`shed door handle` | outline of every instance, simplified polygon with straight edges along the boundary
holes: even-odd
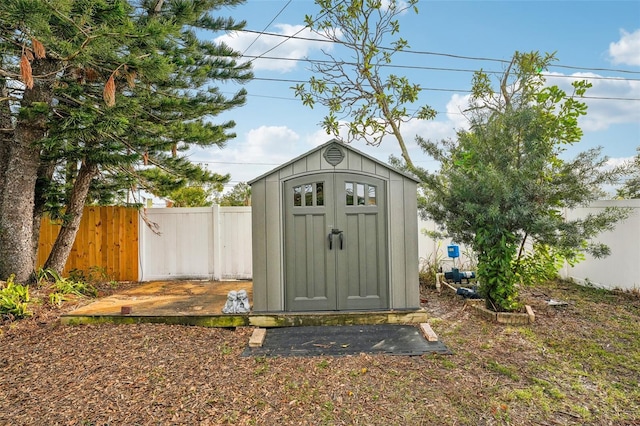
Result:
[[[337,234],[338,236],[339,234],[340,250],[344,249],[343,248],[343,231],[339,230],[340,229],[333,228],[329,234],[328,235],[329,246],[329,250],[332,250],[333,246],[333,236]]]

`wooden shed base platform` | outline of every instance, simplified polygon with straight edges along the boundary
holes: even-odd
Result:
[[[155,323],[212,327],[235,327],[242,326],[275,327],[325,325],[398,324],[421,323],[426,322],[429,317],[424,309],[405,311],[358,311],[354,312],[272,313],[222,314],[228,292],[232,290],[246,290],[251,302],[252,298],[252,283],[248,281],[164,281],[145,283],[116,295],[106,297],[63,315],[60,322],[67,325],[110,323],[122,324]]]

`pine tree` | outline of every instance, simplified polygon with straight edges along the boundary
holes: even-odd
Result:
[[[244,82],[252,78],[249,65],[236,61],[239,55],[225,45],[217,45],[204,39],[216,32],[241,29],[245,23],[211,16],[220,7],[241,4],[240,0],[129,1],[9,0],[0,13],[0,86],[2,90],[0,120],[3,124],[3,146],[0,150],[0,190],[0,278],[16,273],[17,280],[26,280],[33,271],[40,214],[47,211],[64,212],[62,229],[46,266],[60,271],[66,262],[85,203],[89,200],[109,200],[109,191],[122,193],[124,184],[134,190],[145,181],[142,170],[154,165],[177,178],[202,175],[203,171],[186,159],[183,153],[191,147],[221,147],[232,137],[233,122],[213,124],[212,119],[225,110],[240,106],[245,102],[246,91],[242,90],[227,98],[213,85],[217,82],[231,81]],[[223,183],[229,176],[214,176]]]

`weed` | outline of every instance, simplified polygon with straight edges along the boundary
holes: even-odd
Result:
[[[532,403],[537,397],[531,388],[524,388],[522,389],[514,389],[511,393],[511,397],[522,402],[527,403]]]
[[[269,365],[267,361],[266,357],[257,357],[255,360],[258,365],[258,366],[254,371],[254,375],[257,375],[255,376],[266,374],[269,370]]]
[[[62,279],[55,282],[54,287],[59,293],[66,294],[71,294],[79,296],[86,296],[95,297],[97,294],[97,292],[93,286],[80,281],[74,281],[70,279]]]
[[[62,303],[68,300],[67,296],[61,293],[55,292],[49,294],[49,304],[52,306],[59,307],[63,304]]]
[[[69,273],[69,278],[74,281],[79,281],[93,283],[97,283],[108,282],[110,286],[117,286],[117,282],[108,273],[105,267],[101,266],[90,266],[87,271],[76,269],[72,269]]]
[[[591,414],[590,410],[588,408],[581,405],[572,405],[571,408],[582,420],[591,420],[592,415]]]
[[[447,358],[443,357],[440,357],[440,362],[441,366],[447,369],[452,370],[456,369],[457,367],[457,365],[453,362]]]
[[[548,381],[534,377],[531,377],[531,381],[535,384],[539,385],[545,393],[554,399],[559,400],[563,399],[567,396]]]
[[[487,363],[487,368],[492,371],[499,373],[515,381],[519,381],[520,378],[513,368],[499,364],[497,361],[491,360]]]
[[[329,365],[329,363],[326,359],[321,361],[317,364],[318,367],[322,369],[326,369]]]
[[[79,280],[72,278],[73,274],[70,278],[64,278],[56,271],[52,269],[41,269],[36,274],[38,285],[42,286],[44,282],[53,282],[52,287],[53,291],[49,296],[49,303],[53,306],[60,307],[64,301],[69,300],[71,295],[80,297],[84,296],[95,297],[97,296],[97,290],[92,285]]]
[[[15,274],[8,277],[8,278],[4,287],[0,288],[0,314],[10,316],[8,317],[17,319],[32,315],[28,310],[29,294],[29,285],[23,286],[24,285],[14,283]]]
[[[232,353],[233,349],[225,343],[223,345],[218,347],[218,348],[223,355],[228,355]]]
[[[325,410],[329,412],[333,412],[333,411],[335,407],[332,401],[327,401],[323,403],[322,406]]]

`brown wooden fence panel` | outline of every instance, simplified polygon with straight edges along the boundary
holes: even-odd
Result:
[[[85,207],[78,232],[63,274],[68,275],[71,270],[79,270],[88,275],[92,269],[106,273],[107,277],[120,281],[138,281],[138,209],[115,206],[92,206]],[[42,219],[38,251],[37,268],[41,268],[45,263],[60,229],[60,225],[53,224],[48,218]]]

